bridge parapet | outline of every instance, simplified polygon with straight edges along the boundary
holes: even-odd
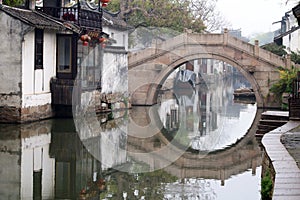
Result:
[[[225,35],[229,33],[217,34],[204,34],[186,33],[182,34],[161,43],[155,44],[155,46],[136,52],[129,54],[129,69],[130,69],[140,64],[148,61],[163,54],[174,50],[182,46],[187,45],[200,45],[204,47],[207,46],[227,46],[245,53],[271,64],[276,66],[289,67],[288,64],[292,64],[285,58],[283,58],[263,49],[258,47],[258,43],[255,45],[245,42],[235,37],[229,35]],[[257,52],[256,47],[258,50]]]
[[[276,55],[259,47],[258,41],[253,45],[231,36],[226,32],[222,34],[206,34],[184,33],[173,38],[160,43],[155,44],[151,47],[134,53],[129,53],[129,90],[132,95],[133,105],[152,105],[156,103],[157,90],[172,71],[182,64],[190,60],[205,58],[215,59],[223,61],[237,68],[246,78],[250,82],[255,93],[258,107],[279,107],[279,101],[274,98],[270,95],[269,89],[273,83],[279,79],[279,73],[277,69],[280,66],[289,68],[291,64],[290,58],[283,58]]]

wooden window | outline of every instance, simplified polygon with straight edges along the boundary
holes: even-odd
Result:
[[[43,42],[44,44],[43,39],[44,31],[41,29],[35,29],[35,69],[43,69]]]
[[[73,37],[64,35],[64,36],[59,35],[58,37],[57,48],[57,70],[58,73],[71,73],[72,71],[71,62],[72,64],[72,38]]]

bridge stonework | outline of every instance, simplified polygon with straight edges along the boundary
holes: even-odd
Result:
[[[204,34],[184,33],[178,36],[135,53],[129,53],[129,90],[131,97],[131,101],[132,105],[153,105],[157,103],[157,93],[160,88],[168,76],[178,67],[188,61],[202,58],[215,59],[226,62],[239,70],[251,84],[256,96],[257,106],[260,108],[280,107],[279,103],[269,90],[273,83],[279,79],[279,73],[277,69],[278,66],[289,68],[291,67],[290,57],[284,58],[278,56],[270,52],[260,48],[257,40],[254,45],[245,42],[237,38],[230,36],[226,30],[223,34]]]

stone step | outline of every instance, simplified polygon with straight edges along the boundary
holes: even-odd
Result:
[[[261,140],[264,135],[265,134],[260,134],[256,133],[255,136],[256,138]]]
[[[274,126],[268,125],[258,124],[258,129],[261,130],[271,131],[279,127],[280,126]]]
[[[289,118],[289,112],[287,111],[267,111],[263,113],[262,114],[261,119],[264,120],[278,120],[287,121]]]
[[[263,119],[259,121],[259,124],[264,125],[276,126],[278,127],[283,125],[287,123],[289,121],[283,120],[272,120],[264,119],[263,121]]]
[[[259,129],[257,130],[255,135],[263,135],[269,132],[268,130],[261,130]]]

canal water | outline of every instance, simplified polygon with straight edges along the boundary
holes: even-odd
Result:
[[[261,150],[254,134],[256,125],[257,111],[255,101],[234,100],[232,92],[246,82],[242,77],[230,77],[225,79],[218,79],[215,83],[196,85],[195,89],[185,90],[166,88],[159,93],[159,103],[151,107],[135,107],[127,111],[97,115],[81,114],[72,119],[54,119],[20,125],[0,125],[0,199],[135,199],[154,199],[179,200],[189,199],[222,200],[260,200]]]

